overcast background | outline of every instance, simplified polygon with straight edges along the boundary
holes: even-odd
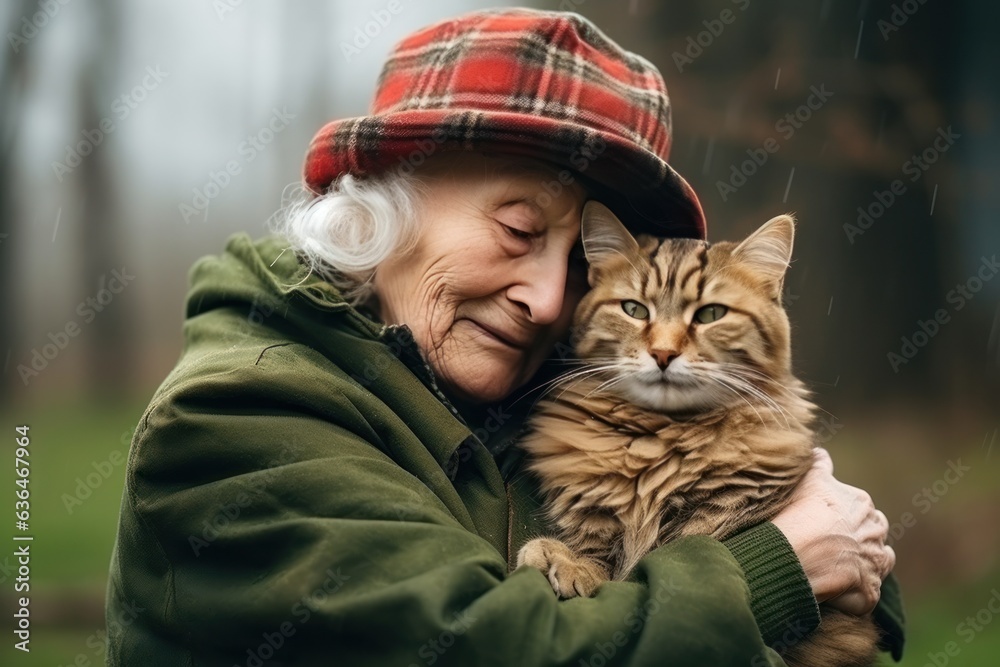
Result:
[[[922,665],[953,640],[960,651],[949,664],[994,666],[1000,653],[1000,623],[988,624],[967,643],[957,625],[982,611],[998,588],[1000,440],[1000,286],[993,260],[1000,251],[1000,200],[997,5],[983,1],[756,0],[626,1],[562,0],[533,6],[579,10],[621,44],[658,64],[668,85],[674,110],[673,163],[701,195],[712,240],[742,237],[779,212],[794,211],[800,223],[785,298],[794,328],[795,366],[828,413],[819,429],[843,479],[868,489],[892,521],[911,626],[906,665]],[[398,0],[401,11],[360,42],[355,39],[389,2],[137,1],[8,2],[0,12],[6,30],[0,65],[0,360],[0,411],[13,453],[14,425],[31,425],[34,651],[13,664],[67,664],[80,657],[100,665],[103,592],[122,485],[122,464],[132,429],[154,390],[177,361],[188,268],[201,255],[221,252],[228,235],[242,230],[259,237],[288,187],[297,184],[308,140],[326,120],[365,114],[382,61],[397,39],[428,22],[499,2]],[[241,170],[192,216],[197,196],[234,159]],[[99,312],[85,300],[98,297],[115,271],[134,276]],[[13,574],[0,551],[0,600],[13,609]],[[779,147],[759,168],[742,164],[771,137]],[[818,89],[833,94],[814,110],[799,109]],[[733,169],[754,172],[733,191]],[[914,154],[928,161],[926,170],[912,167]],[[859,206],[873,216],[859,226]],[[779,123],[798,110],[796,126]]]

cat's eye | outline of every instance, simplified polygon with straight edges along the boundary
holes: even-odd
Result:
[[[645,305],[633,300],[623,300],[621,304],[624,311],[630,316],[637,319],[647,319],[649,316],[649,311]]]
[[[709,304],[697,310],[694,315],[694,319],[698,322],[704,324],[710,323],[716,321],[725,315],[728,311],[728,307],[718,304]]]

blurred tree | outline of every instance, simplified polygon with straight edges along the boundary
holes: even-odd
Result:
[[[121,216],[117,214],[118,185],[112,174],[112,159],[108,146],[102,145],[94,149],[86,159],[85,167],[76,171],[73,181],[80,204],[79,225],[82,248],[81,283],[85,292],[80,298],[92,297],[106,287],[112,271],[122,267],[124,241]],[[121,47],[121,8],[119,0],[104,0],[95,4],[88,16],[89,20],[81,29],[88,33],[82,41],[88,47],[77,80],[76,137],[83,131],[98,128],[118,90]],[[125,309],[120,306],[105,308],[94,318],[91,331],[85,339],[89,345],[85,386],[98,393],[121,394],[131,386],[130,376],[134,366],[132,362],[136,345],[128,331],[129,319]]]
[[[15,309],[15,264],[11,259],[12,247],[17,240],[10,237],[16,226],[17,209],[12,185],[15,172],[15,147],[18,135],[18,128],[22,118],[21,111],[28,72],[28,59],[31,53],[30,45],[12,45],[4,50],[4,56],[0,61],[0,111],[0,356],[2,360],[4,376],[0,380],[0,404],[8,404],[14,385],[13,365],[9,360],[13,357],[12,350],[17,343],[18,330]],[[9,4],[4,34],[18,33],[21,16],[30,16],[37,6],[30,0],[23,0]]]
[[[794,263],[788,283],[797,364],[832,406],[839,399],[862,405],[893,393],[899,399],[937,400],[954,394],[956,367],[967,377],[982,374],[982,350],[934,341],[895,373],[886,356],[939,308],[950,308],[945,299],[951,279],[972,270],[959,228],[962,205],[970,192],[959,171],[960,157],[977,142],[968,125],[962,79],[983,76],[983,61],[970,71],[962,56],[969,53],[961,27],[967,17],[984,26],[980,2],[910,3],[908,14],[892,3],[779,0],[766,6],[741,0],[704,0],[689,3],[630,0],[627,12],[617,3],[580,3],[578,8],[613,38],[658,64],[670,91],[675,124],[672,164],[691,182],[705,206],[711,239],[739,238],[778,212],[795,211],[800,222]],[[963,136],[926,171],[904,166],[951,126]],[[780,145],[734,193],[719,187],[771,137]],[[777,124],[824,86],[833,94],[805,122]],[[857,236],[844,226],[858,225],[859,212],[888,195],[894,200]],[[892,195],[890,185],[898,179],[906,188],[903,195]],[[540,4],[565,9],[568,2]]]

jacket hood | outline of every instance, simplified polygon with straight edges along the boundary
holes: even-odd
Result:
[[[562,360],[549,359],[529,382],[501,401],[459,411],[444,391],[438,387],[434,374],[414,342],[407,325],[386,325],[347,303],[337,288],[310,269],[298,256],[286,237],[273,234],[254,241],[242,231],[228,238],[223,255],[201,257],[189,271],[190,290],[187,297],[185,353],[199,341],[188,332],[197,328],[187,326],[212,313],[228,309],[243,315],[237,332],[219,332],[232,337],[234,346],[249,344],[260,348],[262,328],[308,344],[336,362],[341,351],[329,348],[323,332],[328,327],[348,328],[356,337],[385,344],[445,405],[455,417],[483,440],[495,455],[507,449],[521,429],[531,407],[541,396],[540,387],[567,368]]]
[[[347,303],[337,289],[301,262],[294,249],[285,237],[271,234],[254,241],[245,233],[237,233],[228,238],[223,255],[203,257],[192,266],[188,276],[191,289],[187,298],[186,318],[191,318],[216,308],[229,306],[236,302],[258,303],[262,306],[277,306],[294,298],[303,298],[313,307],[324,311],[349,313],[363,326],[377,335],[380,325],[363,316]]]

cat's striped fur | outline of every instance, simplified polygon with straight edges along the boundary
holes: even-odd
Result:
[[[590,595],[603,580],[624,578],[647,552],[668,540],[703,533],[721,539],[776,515],[812,464],[814,406],[801,382],[791,374],[789,321],[781,305],[781,287],[792,249],[793,221],[786,215],[771,220],[740,245],[683,239],[633,238],[608,209],[592,201],[584,209],[582,232],[592,288],[579,305],[574,320],[574,347],[582,365],[563,379],[538,405],[523,443],[545,496],[547,512],[560,538],[538,538],[523,546],[517,561],[543,569],[560,596]],[[870,618],[860,619],[824,608],[821,628],[785,653],[788,664],[812,667],[873,665],[877,634]]]

